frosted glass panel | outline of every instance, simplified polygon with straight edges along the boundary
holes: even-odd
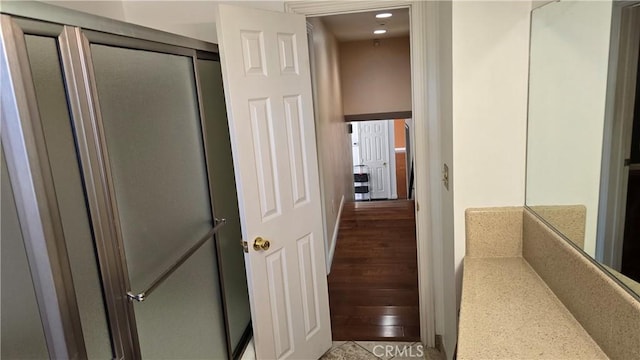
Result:
[[[0,181],[1,189],[1,242],[0,255],[1,267],[0,271],[1,277],[1,354],[1,359],[48,359],[48,353],[31,275],[19,222],[13,193],[3,152],[0,156],[1,160],[1,177]]]
[[[239,244],[242,236],[241,231],[233,164],[224,95],[220,63],[215,61],[207,60],[198,60],[198,66],[206,123],[207,147],[211,182],[213,191],[214,208],[217,215],[227,219],[227,225],[219,231],[217,239],[219,243],[221,268],[224,288],[223,292],[226,302],[226,308],[231,346],[235,351],[244,332],[251,320],[243,252]]]
[[[124,245],[124,249],[132,290],[136,292],[145,288],[212,227],[212,222],[192,59],[188,57],[101,45],[91,44],[97,86]],[[185,263],[144,302],[135,304],[135,312],[143,358],[217,359],[226,357],[226,345],[214,242],[210,241],[200,249]]]
[[[76,152],[65,91],[55,38],[41,36],[25,35],[30,65],[51,168],[65,238],[88,357],[92,359],[106,359],[113,358],[111,344],[96,255]]]
[[[144,302],[134,305],[143,359],[223,359],[227,358],[225,330],[220,299],[220,291],[214,242],[210,240],[174,273]]]
[[[189,247],[210,230],[212,225],[208,190],[191,58],[139,50],[126,49],[95,44],[91,46],[99,98],[124,242],[127,263],[132,289],[141,291]]]

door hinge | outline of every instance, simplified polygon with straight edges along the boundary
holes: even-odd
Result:
[[[248,250],[248,245],[247,241],[241,240],[241,245],[243,249],[244,254],[245,253],[246,253],[250,252]]]
[[[420,209],[419,203],[417,201],[416,203],[416,211],[419,211]]]
[[[443,167],[443,176],[442,180],[447,191],[448,189],[449,191],[449,169],[447,164],[444,164]]]

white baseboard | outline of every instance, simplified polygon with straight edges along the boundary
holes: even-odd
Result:
[[[327,276],[330,272],[333,258],[335,251],[340,223],[341,215],[343,209],[345,198],[344,194],[341,199],[337,216],[336,221],[333,232],[331,246],[328,253],[327,258]]]

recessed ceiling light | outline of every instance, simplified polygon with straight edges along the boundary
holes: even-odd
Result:
[[[384,34],[388,31],[384,29],[377,29],[379,30],[375,30],[374,33],[375,34]]]
[[[378,13],[380,14],[376,14],[376,18],[388,18],[392,16],[392,14],[390,13]]]

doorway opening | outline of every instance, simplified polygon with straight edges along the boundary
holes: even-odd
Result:
[[[350,125],[353,164],[354,172],[354,201],[385,200],[400,200],[413,199],[413,168],[412,153],[408,145],[410,141],[411,118],[407,119],[350,121]]]
[[[638,61],[638,70],[636,74],[636,84],[632,130],[631,150],[628,165],[628,172],[625,219],[623,242],[622,250],[621,273],[634,280],[636,283],[629,283],[636,286],[636,292],[640,289],[637,284],[640,283],[640,265],[637,260],[640,256],[640,243],[639,239],[640,231],[640,61]]]
[[[333,340],[337,342],[335,352],[346,351],[343,347],[373,352],[375,346],[385,346],[384,342],[402,342],[417,346],[421,340],[415,203],[413,199],[411,168],[412,158],[407,162],[412,136],[411,116],[412,106],[409,8],[384,11],[372,11],[308,18],[309,27],[317,138],[326,230],[329,238],[327,248],[329,298]],[[377,17],[381,12],[392,15],[382,19]]]
[[[332,254],[335,250],[335,240],[341,223],[335,219],[341,219],[341,213],[348,201],[352,199],[353,173],[349,139],[343,110],[342,106],[320,106],[316,98],[320,96],[328,97],[340,95],[340,71],[325,71],[322,76],[314,75],[316,82],[327,81],[335,87],[326,86],[321,90],[311,94],[308,80],[308,69],[305,65],[307,53],[306,43],[298,42],[297,52],[292,47],[292,37],[282,37],[283,32],[294,33],[298,39],[305,36],[300,34],[304,27],[304,19],[300,16],[287,18],[276,13],[260,14],[256,11],[243,11],[248,15],[245,20],[239,10],[220,5],[221,21],[217,22],[221,48],[225,50],[227,61],[222,60],[228,71],[227,84],[235,84],[248,79],[244,74],[248,71],[260,71],[263,61],[254,62],[254,59],[261,59],[262,53],[261,38],[255,38],[252,32],[242,32],[243,27],[254,29],[258,20],[270,20],[262,25],[266,28],[273,23],[283,23],[287,21],[296,22],[295,29],[285,29],[276,34],[271,31],[269,36],[272,40],[274,35],[281,36],[277,39],[284,47],[284,51],[278,53],[285,59],[280,61],[281,69],[272,71],[276,78],[283,77],[290,79],[294,78],[295,74],[301,75],[297,81],[288,81],[287,84],[303,83],[305,96],[302,100],[303,115],[300,120],[306,119],[304,123],[304,131],[300,134],[315,136],[319,139],[332,137],[335,141],[328,146],[322,147],[321,140],[311,141],[305,136],[306,144],[319,145],[312,148],[307,147],[306,151],[310,174],[307,179],[321,182],[314,184],[310,183],[309,190],[313,192],[307,203],[312,202],[318,216],[312,216],[316,220],[313,231],[319,233],[315,229],[325,228],[323,232],[331,235],[322,237],[316,236],[315,244],[320,246],[325,245],[328,256],[327,269],[331,268]],[[432,258],[432,251],[439,251],[441,226],[439,221],[442,208],[441,190],[439,184],[439,167],[441,155],[441,143],[440,118],[438,109],[440,94],[444,93],[445,103],[449,102],[446,92],[442,92],[438,86],[440,82],[437,77],[431,78],[427,81],[427,74],[437,74],[441,60],[435,56],[440,45],[434,31],[424,31],[428,29],[438,29],[438,20],[439,8],[433,4],[418,2],[400,2],[362,2],[342,3],[338,4],[286,2],[285,7],[286,11],[306,15],[306,19],[311,22],[313,16],[321,16],[351,11],[359,11],[375,9],[381,6],[397,8],[402,7],[411,9],[411,43],[412,50],[410,56],[412,64],[417,64],[410,69],[411,86],[410,90],[415,99],[410,106],[415,124],[415,133],[421,136],[415,137],[415,153],[416,163],[422,164],[416,168],[416,201],[413,208],[421,208],[420,216],[417,220],[416,243],[417,250],[414,254],[421,260],[417,262],[418,271],[419,315],[417,319],[419,325],[421,342],[427,346],[434,346],[436,341],[435,329],[436,321],[434,308],[443,304],[435,299],[433,293],[443,287],[439,277],[433,274],[442,268],[441,257]],[[280,332],[284,335],[280,339],[289,339],[292,334],[299,335],[311,331],[309,328],[292,330],[290,326],[281,329],[274,327],[272,333],[263,327],[270,324],[268,317],[265,321],[257,321],[266,312],[254,311],[260,304],[252,300],[252,313],[255,317],[254,330],[256,329],[256,350],[261,354],[273,353],[273,347],[269,341],[272,335]],[[262,270],[264,263],[257,263],[265,259],[272,259],[267,265],[274,266],[282,263],[282,257],[275,260],[275,256],[268,256],[274,253],[274,248],[268,253],[253,252],[249,249],[250,259],[254,266],[249,266],[248,277],[250,281],[263,276],[261,272],[255,270]],[[266,137],[272,139],[275,134],[280,138],[283,133],[290,139],[277,139],[276,143],[283,147],[289,145],[296,157],[290,156],[289,161],[293,162],[297,161],[297,154],[306,154],[295,149],[297,142],[295,135],[298,131],[277,131],[267,134],[268,129],[262,131]],[[297,349],[310,350],[326,349],[331,345],[327,341],[331,331],[315,336],[315,343],[308,338],[304,341],[296,341]],[[233,116],[242,126],[244,130],[250,125],[245,119],[250,118],[246,115],[247,107],[234,100],[228,107]],[[320,309],[323,313],[320,319],[323,323],[320,331],[326,331],[329,320],[329,305],[327,296],[319,296]],[[323,56],[311,61],[311,67],[326,66],[332,57],[337,58],[337,53],[334,47],[334,51],[319,51]],[[331,159],[334,164],[345,163],[350,165],[341,173],[331,173],[335,168],[316,165],[316,160],[323,161]],[[240,97],[245,100],[252,100],[242,91],[252,86],[234,87],[229,85],[227,91],[229,98]],[[270,288],[275,288],[276,292],[272,292],[277,297],[288,297],[287,292],[280,290],[286,282],[279,281],[269,283]],[[316,271],[319,291],[327,291],[325,271]],[[316,26],[312,23],[310,27],[313,35],[308,38],[316,45],[316,40],[322,41],[322,37],[316,37],[317,31],[322,25]],[[264,222],[246,225],[246,238],[253,237],[247,234],[254,232],[249,225],[254,225],[258,231],[262,232]],[[245,37],[250,46],[238,46],[239,42],[234,40],[238,35],[238,30],[242,31],[240,35]],[[244,153],[248,159],[253,159],[257,155],[268,154],[270,150],[265,147],[265,151]],[[313,110],[317,111],[315,118],[324,118],[328,120],[319,124],[311,121],[314,117],[309,113]],[[296,311],[298,320],[303,318],[299,315],[308,310],[319,309],[317,305]],[[269,88],[281,96],[282,85],[274,82],[273,86]],[[260,188],[249,179],[246,186],[240,187],[244,189]],[[315,249],[316,259],[322,259],[315,264],[323,264],[322,252]],[[300,249],[287,251],[287,256],[297,257]],[[264,117],[265,111],[253,111],[254,117]],[[246,201],[247,197],[239,196],[249,208],[256,205]],[[369,118],[373,120],[398,118],[386,116]],[[294,54],[299,54],[301,61],[298,69]],[[235,131],[233,135],[238,145],[238,134],[246,131]],[[289,271],[290,276],[296,279],[299,274],[294,271]],[[229,50],[234,50],[234,61],[230,61]],[[310,277],[315,274],[303,271],[302,275]],[[296,115],[297,111],[289,111],[284,115]],[[286,351],[287,347],[279,347],[276,352]],[[326,172],[320,176],[316,176],[315,171]],[[338,43],[335,39],[324,42],[332,42],[334,46]],[[287,180],[288,176],[284,175],[277,179]],[[317,128],[315,132],[311,131],[309,125]],[[280,320],[285,318],[273,316],[270,318]],[[317,330],[307,336],[318,335]],[[280,309],[272,309],[271,314],[275,311],[281,313]],[[310,96],[314,96],[314,102],[308,100]],[[278,256],[285,256],[284,252],[278,252]],[[224,14],[227,19],[235,19],[226,23]],[[254,95],[262,98],[270,94],[261,95]],[[239,19],[247,21],[239,25]],[[272,198],[279,194],[267,194]],[[268,173],[272,178],[276,178],[273,173]],[[294,326],[303,325],[299,322],[292,325]],[[287,324],[281,321],[273,324]],[[450,332],[455,337],[455,329]],[[259,46],[253,46],[256,40]],[[287,166],[282,166],[283,170],[287,170]],[[254,289],[254,296],[259,289]],[[449,10],[442,8],[443,13]],[[296,162],[290,165],[295,168]],[[337,83],[338,91],[334,91]],[[316,108],[309,107],[313,103]],[[271,191],[271,187],[263,189]],[[323,189],[322,194],[317,190]],[[300,289],[292,288],[295,292]],[[434,50],[427,52],[427,48]],[[325,223],[319,225],[320,220]],[[239,125],[233,128],[238,130]],[[284,195],[289,195],[288,190]],[[440,310],[437,314],[444,313]],[[315,59],[312,53],[311,59]],[[268,163],[269,166],[276,163]],[[293,243],[286,246],[294,246]],[[447,117],[446,113],[442,116]]]
[[[640,242],[638,241],[640,212],[640,30],[640,8],[636,6],[620,5],[620,15],[615,22],[621,34],[615,45],[617,65],[615,86],[610,88],[611,95],[616,99],[611,102],[611,115],[605,122],[607,133],[605,137],[603,157],[604,161],[600,198],[601,202],[598,223],[598,235],[596,257],[619,282],[636,294],[640,292],[640,267],[636,261],[640,253]]]

